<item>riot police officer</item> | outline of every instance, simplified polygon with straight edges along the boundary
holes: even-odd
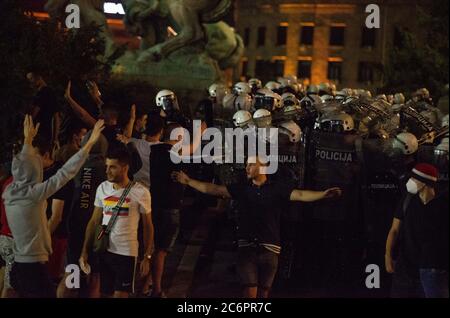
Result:
[[[182,113],[179,106],[178,100],[174,92],[170,90],[165,89],[157,93],[156,99],[156,105],[161,108],[160,115],[166,120],[166,124],[173,123],[177,123],[183,127],[189,129],[191,125],[191,121],[186,117]]]

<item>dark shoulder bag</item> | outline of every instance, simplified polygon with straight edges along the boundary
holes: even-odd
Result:
[[[94,241],[93,246],[93,251],[96,253],[102,253],[106,252],[108,247],[109,241],[109,234],[117,219],[120,209],[125,201],[127,196],[131,190],[135,183],[134,182],[130,182],[127,187],[124,191],[119,200],[116,206],[113,208],[112,215],[107,225],[99,224],[96,228]]]

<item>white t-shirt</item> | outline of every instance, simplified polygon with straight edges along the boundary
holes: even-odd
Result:
[[[139,182],[146,186],[149,190],[150,186],[150,155],[151,149],[150,149],[152,145],[160,143],[161,142],[149,142],[143,139],[130,138],[130,142],[134,143],[137,150],[142,161],[142,167],[139,171],[134,174],[134,181]]]
[[[130,191],[120,210],[118,217],[109,235],[110,236],[108,251],[120,255],[138,257],[138,229],[140,214],[147,214],[151,213],[151,198],[149,190],[137,182]],[[112,182],[104,181],[97,189],[95,202],[95,206],[103,209],[103,215],[102,224],[107,226],[112,214],[112,210],[117,204],[122,194],[125,189],[114,190]]]

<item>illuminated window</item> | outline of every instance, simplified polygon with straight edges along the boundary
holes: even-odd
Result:
[[[287,44],[287,29],[288,27],[284,25],[279,25],[277,29],[277,44],[278,46],[282,46]]]
[[[259,60],[256,60],[255,71],[255,76],[259,78],[263,77],[263,75],[266,69],[267,69],[266,65],[267,66],[265,61],[261,59],[257,59]]]
[[[311,61],[301,60],[302,61],[298,61],[297,76],[298,78],[303,79],[310,79],[311,77],[311,71],[312,63]]]
[[[345,38],[345,27],[343,26],[332,26],[330,29],[330,40],[329,44],[332,46],[344,46]]]
[[[259,27],[258,30],[258,42],[257,40],[258,47],[260,47],[265,46],[266,34],[266,27]]]
[[[300,44],[303,45],[313,45],[314,31],[314,26],[302,26],[300,36]]]
[[[285,61],[283,60],[275,60],[274,63],[274,73],[275,77],[280,77],[284,75],[284,71]]]
[[[328,64],[328,79],[330,80],[337,81],[341,81],[342,71],[342,62],[340,61],[329,61]]]

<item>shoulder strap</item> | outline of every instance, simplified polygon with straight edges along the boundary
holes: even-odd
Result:
[[[131,181],[128,185],[123,192],[117,204],[113,209],[111,218],[105,230],[105,234],[109,234],[117,219],[120,209],[125,201],[127,196],[135,184],[135,182]]]

